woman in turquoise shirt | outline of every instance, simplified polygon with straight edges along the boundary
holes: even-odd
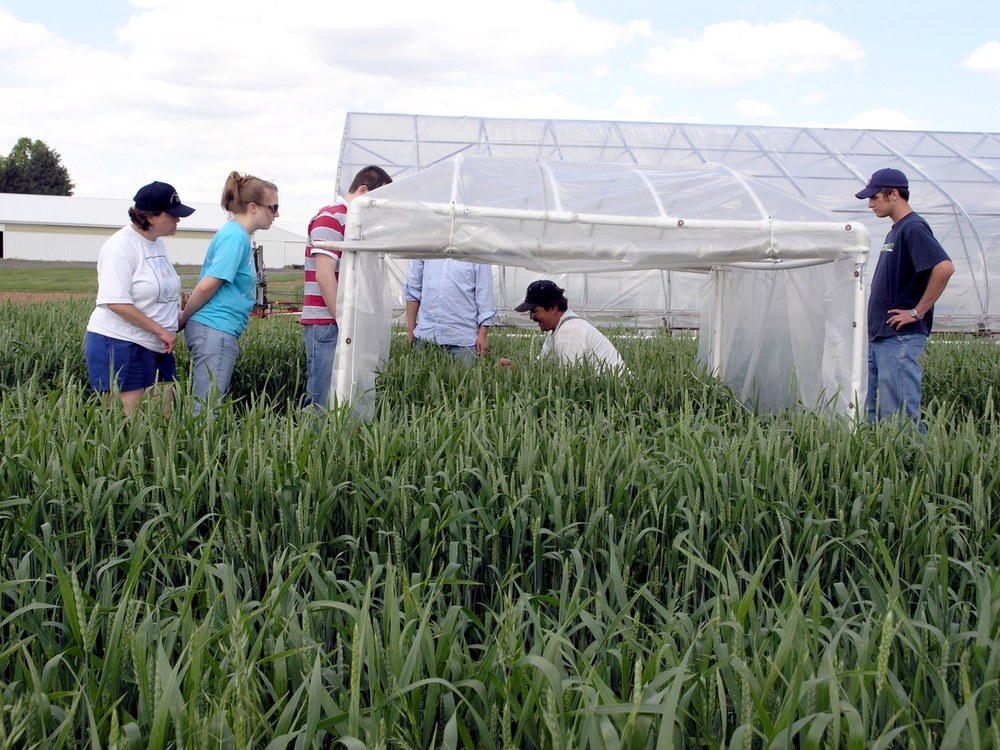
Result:
[[[228,392],[239,350],[238,339],[247,326],[255,302],[257,277],[253,256],[251,236],[256,230],[269,228],[278,214],[278,191],[273,183],[234,171],[227,177],[220,204],[232,217],[214,236],[209,246],[199,280],[180,314],[179,325],[184,331],[193,366],[194,413],[201,413],[214,385],[221,397]]]

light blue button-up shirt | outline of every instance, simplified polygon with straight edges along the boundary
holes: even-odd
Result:
[[[419,339],[443,345],[474,347],[480,326],[492,326],[496,315],[492,270],[491,265],[448,259],[409,262],[408,279],[404,287],[404,300],[420,302],[414,335]]]

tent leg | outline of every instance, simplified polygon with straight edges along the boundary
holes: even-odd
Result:
[[[338,290],[338,343],[335,356],[331,387],[336,403],[342,406],[350,405],[354,412],[364,419],[371,419],[374,413],[376,373],[388,358],[391,335],[392,315],[388,300],[384,258],[381,254],[361,253],[349,250],[350,242],[346,242],[340,260],[340,282]],[[349,210],[345,230],[345,241],[358,240],[361,235],[360,221],[355,213]]]
[[[864,389],[867,370],[867,331],[864,280],[865,261],[858,261],[854,268],[855,283],[854,288],[853,345],[851,379],[851,392],[848,407],[848,414],[856,418],[861,415],[864,404],[865,393]]]
[[[710,272],[715,279],[715,294],[712,327],[712,373],[715,378],[724,379],[722,349],[723,321],[723,314],[724,308],[723,304],[724,280],[723,274],[716,268]]]

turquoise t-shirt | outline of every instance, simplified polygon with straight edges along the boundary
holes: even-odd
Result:
[[[199,279],[209,276],[222,279],[223,283],[209,301],[189,318],[207,326],[239,337],[248,325],[250,313],[255,303],[257,278],[250,235],[243,226],[234,220],[230,220],[217,232],[210,243]]]

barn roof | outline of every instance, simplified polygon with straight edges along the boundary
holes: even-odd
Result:
[[[56,226],[90,228],[119,228],[128,222],[128,210],[132,205],[132,199],[77,197],[0,193],[0,225],[9,224]],[[183,218],[177,229],[182,232],[215,232],[226,222],[227,216],[219,204],[188,203],[196,212],[189,217]],[[278,227],[259,232],[258,237],[281,241],[304,241],[302,236]]]

